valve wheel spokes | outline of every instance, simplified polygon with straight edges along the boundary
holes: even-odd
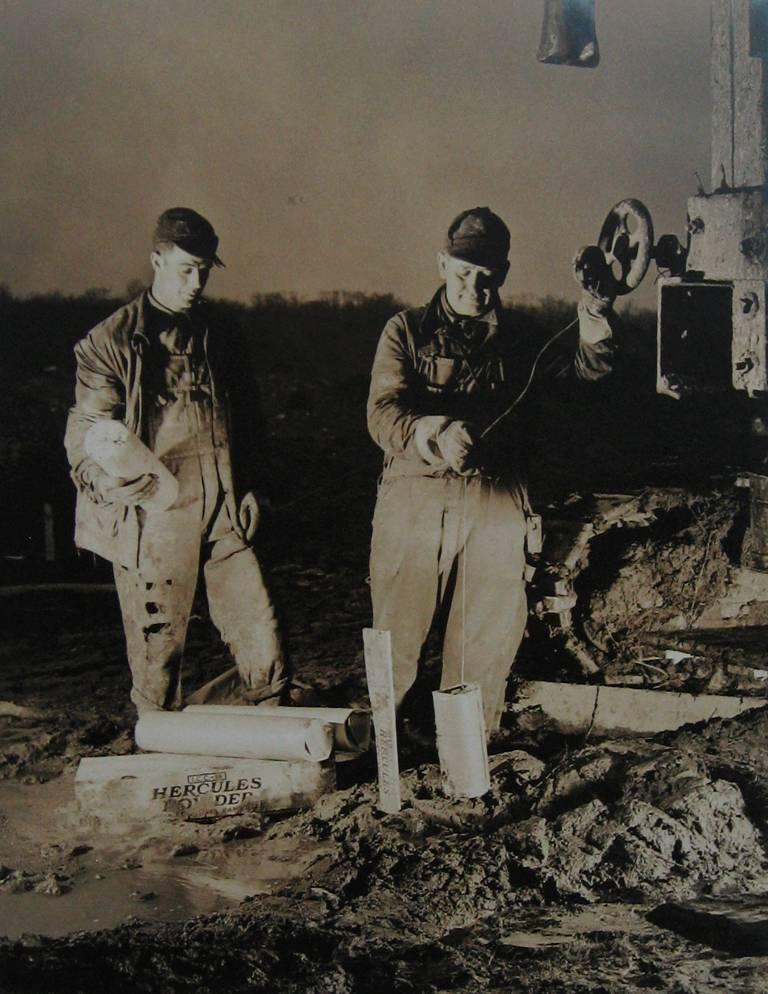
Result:
[[[644,277],[649,265],[652,254],[654,241],[653,224],[649,210],[638,200],[630,198],[621,201],[610,210],[602,226],[598,240],[598,244],[615,273],[617,294],[622,295],[630,292],[637,287]],[[615,264],[619,267],[620,273],[617,273]]]

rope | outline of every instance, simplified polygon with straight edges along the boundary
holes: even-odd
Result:
[[[461,661],[460,684],[463,688],[465,682],[465,660],[466,638],[466,602],[467,580],[467,545],[468,539],[466,525],[466,508],[468,480],[465,476],[463,480],[462,497],[461,520],[462,544],[462,592],[461,615]]]
[[[531,386],[537,365],[543,354],[555,341],[578,323],[578,316],[550,338],[542,347],[534,359],[528,379],[524,387],[509,407],[502,412],[481,434],[480,438],[485,438],[503,419],[507,417],[524,398]],[[359,477],[359,468],[356,466],[337,476],[332,480],[285,503],[275,505],[274,512],[281,512],[292,508],[328,491],[344,491],[340,484]],[[475,371],[470,367],[471,375],[475,378]]]
[[[466,509],[468,480],[463,476],[461,518],[462,548],[462,589],[461,612],[461,659],[460,684],[463,688],[465,682],[466,642],[466,618],[467,576],[467,553],[468,539],[466,523]],[[514,400],[482,433],[480,437],[484,438],[504,419],[510,414],[524,398],[532,384],[538,363],[545,352],[554,342],[578,323],[578,316],[548,339],[534,358],[528,378],[523,388]],[[475,378],[475,373],[467,360],[471,375]],[[592,724],[595,716],[593,712]]]
[[[495,427],[511,413],[524,398],[531,386],[538,363],[544,353],[554,342],[578,323],[579,320],[578,315],[572,321],[551,337],[547,341],[538,352],[532,364],[529,376],[525,385],[513,402],[493,421],[485,429],[481,434],[480,438],[485,438]]]

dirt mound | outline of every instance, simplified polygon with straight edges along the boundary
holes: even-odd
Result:
[[[724,591],[730,568],[727,543],[736,528],[742,507],[735,493],[698,495],[683,491],[656,492],[642,496],[637,502],[638,511],[651,516],[646,526],[629,524],[601,533],[590,543],[588,561],[580,576],[581,610],[589,636],[596,646],[607,646],[625,657],[638,652],[637,633],[670,625],[683,628],[691,627],[700,613]]]
[[[544,517],[544,550],[531,590],[533,614],[516,672],[541,680],[544,671],[550,678],[580,680],[586,674],[600,682],[689,691],[693,693],[742,693],[765,697],[764,643],[768,629],[768,577],[744,567],[749,559],[748,507],[745,492],[733,486],[716,491],[700,491],[671,487],[627,493],[574,495],[547,508]]]
[[[510,990],[583,994],[639,990],[728,992],[761,989],[759,964],[743,977],[714,959],[706,962],[659,930],[631,932],[595,919],[567,941],[525,944],[564,917],[619,901],[636,929],[650,903],[723,893],[768,893],[762,834],[768,826],[768,715],[759,711],[651,740],[553,743],[508,730],[517,748],[492,758],[492,791],[476,802],[446,799],[436,764],[423,764],[402,775],[404,807],[397,816],[378,812],[373,767],[302,815],[249,823],[187,826],[175,839],[151,840],[157,853],[242,880],[244,867],[266,861],[273,846],[305,860],[309,869],[228,912],[171,924],[133,922],[112,931],[0,943],[0,973],[9,991],[143,991],[172,990],[329,994]],[[572,573],[579,596],[573,630],[606,675],[633,672],[640,652],[649,659],[644,631],[669,639],[714,617],[732,589],[743,511],[736,491],[709,496],[670,490],[596,498],[592,505],[568,503],[574,518],[590,518],[596,527]],[[89,613],[73,594],[71,619],[58,627],[62,604],[36,599],[18,615],[0,686],[0,697],[36,712],[0,714],[4,736],[0,774],[36,792],[36,778],[54,776],[83,756],[129,750],[131,723],[121,633],[104,595]],[[294,604],[288,636],[300,676],[344,702],[364,702],[359,636],[368,608],[364,557],[340,541],[329,561],[299,555],[275,574],[276,591]],[[82,888],[92,872],[85,854],[65,881],[51,876],[65,859],[5,861],[4,886],[42,888],[34,897],[57,903],[56,888]],[[198,620],[190,632],[190,669],[202,681],[227,663]],[[730,650],[721,645],[711,657],[724,658]],[[147,856],[143,839],[135,857]]]
[[[577,751],[548,768],[521,752],[495,757],[491,793],[478,801],[457,801],[444,798],[436,768],[422,768],[403,777],[404,805],[402,813],[385,817],[375,810],[372,787],[360,787],[324,798],[312,812],[275,829],[334,840],[339,849],[324,884],[335,896],[331,903],[351,920],[362,913],[419,921],[419,928],[439,932],[529,903],[556,900],[587,902],[609,899],[681,899],[711,892],[760,890],[768,884],[760,827],[755,825],[739,784],[727,778],[728,763],[691,749],[686,737],[678,744],[608,742]],[[752,718],[752,743],[757,746],[768,727],[768,717]]]
[[[377,994],[384,989],[398,992],[481,991],[504,986],[514,974],[519,992],[540,992],[557,976],[557,990],[574,994],[640,989],[651,976],[655,989],[720,991],[749,990],[708,967],[671,963],[672,939],[656,931],[647,936],[635,911],[632,943],[627,936],[630,924],[610,928],[595,923],[571,937],[537,943],[529,938],[577,908],[610,900],[657,902],[714,893],[766,892],[768,881],[761,831],[766,822],[754,814],[755,786],[768,782],[768,760],[754,764],[748,790],[743,786],[750,756],[759,754],[768,732],[768,712],[755,711],[730,721],[653,740],[586,745],[545,761],[519,749],[493,758],[492,792],[475,801],[446,799],[436,766],[422,766],[403,775],[403,811],[387,816],[376,810],[376,786],[366,783],[324,797],[312,811],[275,821],[261,836],[236,842],[240,862],[259,860],[274,844],[293,846],[298,854],[322,840],[323,854],[302,877],[244,903],[237,912],[209,916],[174,925],[129,925],[110,932],[0,943],[0,967],[13,991],[57,990],[62,969],[67,973],[67,991],[188,989],[323,994]],[[200,828],[199,847],[231,844],[212,825],[210,840]]]

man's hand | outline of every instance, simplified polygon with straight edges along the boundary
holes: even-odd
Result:
[[[602,250],[597,246],[587,246],[578,251],[573,263],[574,276],[582,287],[582,292],[580,305],[590,317],[601,318],[612,308],[617,292],[617,282],[612,270]]]
[[[146,473],[132,480],[111,475],[91,458],[86,458],[79,466],[75,475],[79,484],[97,504],[119,503],[125,505],[137,504],[154,496],[160,487],[157,475]]]
[[[476,429],[468,423],[463,421],[453,421],[438,435],[437,444],[444,459],[454,471],[461,475],[469,475],[475,467],[473,457],[477,455],[476,451],[479,439]]]
[[[248,492],[242,497],[238,511],[238,520],[244,534],[245,540],[249,542],[253,539],[259,523],[260,517],[260,511],[259,504],[255,496],[252,492]]]
[[[590,315],[594,317],[604,317],[608,312],[612,310],[615,298],[609,294],[599,294],[592,290],[586,289],[582,291],[580,302]]]
[[[103,497],[107,502],[128,505],[137,505],[152,498],[159,490],[159,481],[157,475],[146,473],[133,480],[129,481],[106,474],[106,480],[102,481],[100,489]],[[108,483],[105,487],[106,481],[113,481]]]

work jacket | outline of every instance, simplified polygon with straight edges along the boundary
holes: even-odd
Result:
[[[385,325],[374,359],[367,409],[369,433],[385,454],[383,479],[406,476],[438,477],[456,475],[440,455],[438,435],[453,419],[468,422],[481,434],[527,389],[540,390],[543,383],[565,388],[569,383],[600,380],[612,370],[616,353],[616,317],[611,309],[605,316],[594,316],[582,303],[579,307],[579,329],[559,338],[538,355],[548,338],[515,326],[499,304],[482,319],[458,321],[447,318],[442,289],[426,307],[400,311]],[[479,445],[477,472],[487,477],[523,484],[525,480],[523,442],[516,412],[502,418]],[[591,332],[588,342],[581,337],[582,330]]]
[[[88,464],[84,438],[93,423],[105,419],[120,420],[146,444],[148,384],[156,382],[154,363],[161,362],[152,337],[152,309],[145,291],[94,328],[75,347],[77,368],[74,406],[70,409],[64,442],[77,491],[75,545],[130,568],[137,568],[142,515],[138,507],[104,502],[90,488],[85,468]],[[248,376],[249,364],[235,330],[223,328],[205,303],[196,312],[196,323],[203,328],[203,348],[211,385],[213,443],[224,500],[234,527],[239,529],[237,509],[243,493],[263,490],[264,435],[257,389]]]

